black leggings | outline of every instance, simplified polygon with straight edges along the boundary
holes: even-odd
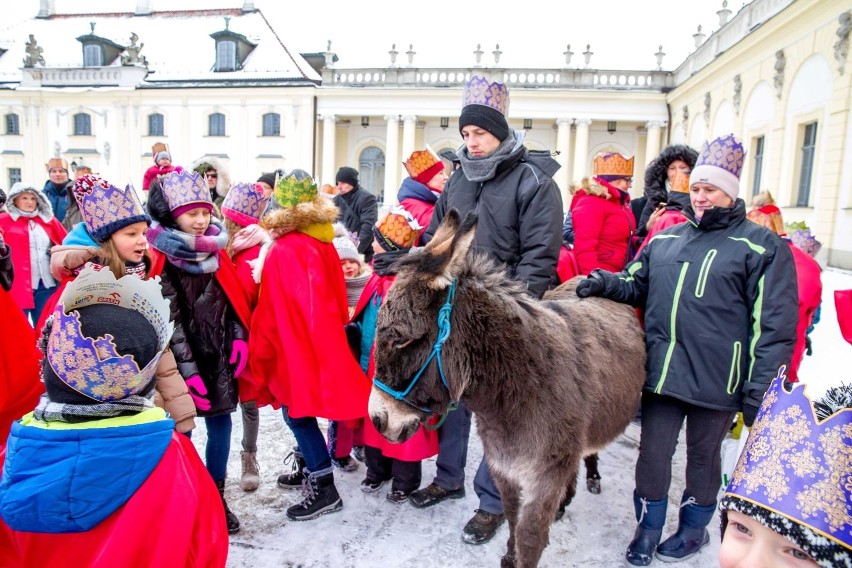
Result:
[[[652,501],[660,500],[667,497],[671,481],[672,458],[675,452],[681,427],[685,417],[687,421],[686,440],[687,444],[686,493],[695,499],[697,505],[704,506],[714,504],[721,485],[721,463],[720,450],[722,442],[731,425],[735,412],[703,408],[671,397],[643,392],[641,405],[642,413],[640,450],[636,468],[636,488],[639,496]]]
[[[392,480],[392,489],[406,492],[410,492],[419,488],[422,474],[421,461],[404,461],[384,456],[380,449],[365,445],[365,452],[366,464],[369,472],[374,478],[384,480]]]

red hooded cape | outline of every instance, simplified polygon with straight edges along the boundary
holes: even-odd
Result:
[[[332,420],[350,420],[366,416],[370,385],[350,351],[344,329],[348,319],[348,308],[344,281],[339,258],[333,245],[295,230],[273,241],[263,267],[258,304],[252,316],[249,351],[251,373],[268,387],[275,399],[288,408],[290,417],[320,417]]]
[[[42,356],[36,345],[36,335],[20,308],[9,293],[0,289],[0,331],[0,344],[4,353],[0,358],[0,451],[4,450],[12,422],[33,409],[37,404],[40,396],[45,390],[41,378],[39,362]]]

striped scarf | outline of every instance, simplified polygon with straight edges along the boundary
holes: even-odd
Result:
[[[211,222],[204,235],[191,235],[177,229],[168,228],[154,221],[148,231],[147,238],[152,247],[165,254],[172,264],[184,271],[193,274],[209,274],[217,271],[219,267],[219,257],[218,252],[226,247],[228,240],[228,234],[221,221],[215,218],[211,218]]]

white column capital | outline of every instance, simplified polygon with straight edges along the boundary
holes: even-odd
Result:
[[[663,127],[667,124],[666,123],[665,121],[650,121],[646,122],[645,127],[650,130],[651,129],[656,128],[658,129]]]
[[[586,127],[590,126],[592,123],[592,119],[584,118],[577,118],[579,119],[575,119],[575,124],[579,127],[585,126]]]
[[[561,126],[565,125],[569,126],[574,123],[574,118],[560,117],[556,119],[556,125]]]
[[[399,122],[399,115],[384,115],[384,120],[387,122]]]
[[[319,117],[320,120],[325,122],[326,121],[332,121],[336,120],[336,115],[332,114],[320,114]]]
[[[417,117],[415,116],[417,115],[404,115],[403,114],[402,119],[404,123],[416,122]]]

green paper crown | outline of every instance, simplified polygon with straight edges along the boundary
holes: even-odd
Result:
[[[293,207],[300,203],[305,203],[314,200],[318,194],[317,186],[313,179],[305,172],[301,170],[295,170],[279,180],[275,187],[273,194],[275,201],[282,207],[288,208]]]

